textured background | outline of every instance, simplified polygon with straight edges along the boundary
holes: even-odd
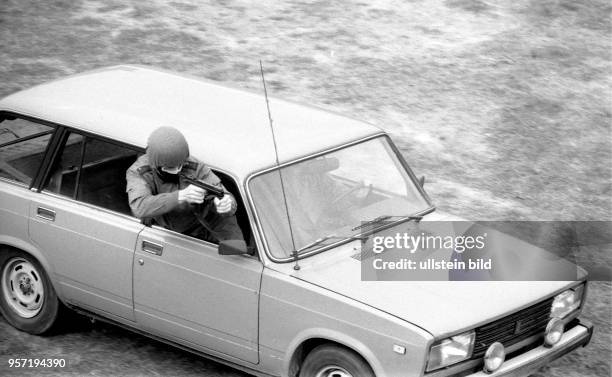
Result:
[[[0,0],[0,96],[58,77],[88,69],[120,63],[149,64],[259,90],[258,59],[263,59],[272,94],[344,113],[375,123],[390,132],[417,174],[427,176],[426,188],[439,209],[473,219],[558,220],[612,220],[612,49],[612,13],[610,1],[539,0],[501,1],[468,0],[376,1],[214,1],[160,1]],[[237,376],[241,373],[110,326],[81,322],[59,334],[43,338],[25,335],[12,329],[0,318],[0,374],[32,376],[45,372],[60,375],[190,375]],[[585,313],[598,327],[591,345],[542,368],[541,376],[610,376],[612,287],[611,282],[593,282]],[[41,357],[45,356],[68,357],[70,366],[62,371],[8,370],[6,360],[10,357]]]

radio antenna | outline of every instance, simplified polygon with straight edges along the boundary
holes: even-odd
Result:
[[[271,131],[273,142],[275,152],[276,162],[278,169],[281,187],[282,194],[284,202],[292,245],[292,254],[295,263],[294,270],[299,270],[300,268],[298,261],[298,252],[295,245],[295,241],[293,235],[292,225],[290,217],[289,212],[286,194],[283,177],[282,170],[280,166],[278,151],[275,135],[268,97],[264,73],[263,65],[261,59],[259,60],[260,66],[260,70],[263,84],[264,92],[267,108],[269,123]]]

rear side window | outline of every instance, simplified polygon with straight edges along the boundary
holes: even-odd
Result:
[[[139,155],[137,150],[94,137],[72,132],[62,141],[60,153],[52,166],[45,183],[43,189],[84,202],[122,213],[131,214],[126,193],[126,171]]]
[[[53,127],[48,126],[24,119],[16,118],[11,119],[5,119],[0,122],[0,177],[5,178],[30,185],[43,161],[46,149],[54,131]]]

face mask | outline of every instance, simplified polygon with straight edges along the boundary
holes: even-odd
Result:
[[[168,167],[162,166],[164,167],[160,167],[160,170],[166,173],[171,174],[179,174],[182,169],[182,165],[179,166],[170,168]]]
[[[181,170],[181,168],[173,169],[169,169],[162,167],[161,167],[157,169],[157,172],[160,178],[165,182],[178,184],[179,182],[179,176],[178,174]]]

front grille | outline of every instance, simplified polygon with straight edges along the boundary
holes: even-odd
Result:
[[[495,342],[500,342],[506,347],[510,346],[535,335],[543,334],[549,319],[553,297],[527,308],[482,326],[475,329],[475,341],[472,359],[479,358],[483,356],[489,346]]]

